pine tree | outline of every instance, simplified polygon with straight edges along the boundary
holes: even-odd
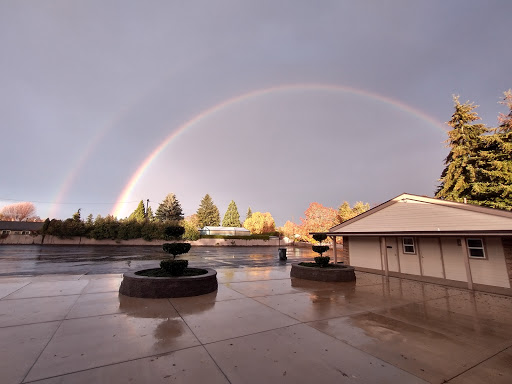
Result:
[[[201,229],[205,226],[220,226],[220,216],[219,211],[217,207],[213,202],[213,201],[209,195],[210,194],[206,194],[202,200],[199,207],[197,211],[199,225]]]
[[[147,217],[148,221],[152,222],[155,221],[155,217],[151,206],[148,206],[147,211]]]
[[[130,220],[134,220],[138,222],[142,222],[145,221],[145,208],[143,200],[141,200],[136,209],[130,214],[129,219]]]
[[[252,217],[252,211],[250,207],[249,206],[246,214],[246,220]]]
[[[440,184],[436,192],[436,197],[454,201],[462,202],[465,198],[471,203],[479,203],[473,200],[472,191],[473,184],[477,181],[477,172],[478,164],[480,160],[478,150],[482,141],[482,135],[490,131],[482,124],[472,123],[480,119],[475,111],[476,107],[473,103],[468,102],[461,104],[458,96],[454,96],[455,111],[451,119],[448,123],[453,129],[448,132],[449,139],[447,141],[450,151],[444,162],[445,166],[440,179]]]
[[[237,209],[236,203],[232,200],[229,205],[222,221],[222,226],[225,227],[239,227],[240,225],[240,216]]]
[[[183,219],[183,214],[181,206],[174,193],[169,193],[159,206],[156,212],[156,219],[159,221],[179,221]]]
[[[481,157],[477,174],[479,180],[472,186],[472,199],[478,204],[494,208],[498,208],[512,210],[512,90],[504,92],[504,100],[500,103],[506,106],[509,111],[508,115],[500,114],[498,118],[499,126],[492,130],[492,134],[484,137],[479,149]]]

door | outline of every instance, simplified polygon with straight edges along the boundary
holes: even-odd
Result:
[[[398,251],[396,247],[397,241],[396,243],[396,238],[392,237],[386,237],[385,239],[387,259],[388,259],[388,270],[394,272],[400,272],[398,255]]]

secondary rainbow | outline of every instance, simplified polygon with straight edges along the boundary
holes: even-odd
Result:
[[[223,101],[201,112],[197,115],[180,126],[163,140],[145,159],[132,175],[119,196],[111,212],[112,216],[119,216],[123,206],[123,202],[128,201],[132,191],[146,170],[171,141],[177,137],[186,130],[226,108],[255,97],[259,97],[275,93],[292,91],[296,90],[305,91],[319,91],[345,93],[366,97],[370,99],[382,102],[402,111],[406,112],[426,121],[443,130],[444,125],[422,111],[412,107],[400,101],[371,92],[345,86],[327,84],[309,83],[303,84],[288,84],[267,88],[255,90]]]

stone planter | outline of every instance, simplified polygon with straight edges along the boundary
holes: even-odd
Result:
[[[350,266],[339,265],[337,268],[329,268],[311,267],[301,266],[297,264],[292,264],[290,276],[296,278],[311,280],[326,282],[348,282],[355,281],[356,279],[354,268]]]
[[[217,290],[218,286],[216,275],[216,271],[208,268],[204,268],[207,272],[206,274],[195,276],[163,277],[151,277],[138,275],[133,272],[124,273],[119,292],[121,294],[127,296],[143,298],[167,298],[197,296],[213,292]]]

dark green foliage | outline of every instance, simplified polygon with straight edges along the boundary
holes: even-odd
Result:
[[[149,269],[135,272],[136,275],[152,277],[175,277],[165,270],[166,269],[157,268],[155,269]],[[208,273],[208,271],[204,269],[194,268],[186,268],[181,276],[196,276],[203,275]],[[181,261],[180,259],[175,261]]]
[[[436,193],[436,197],[454,201],[463,202],[465,198],[470,202],[474,202],[472,198],[472,186],[477,180],[477,170],[480,159],[480,154],[478,148],[482,147],[482,135],[490,131],[482,124],[474,124],[474,122],[480,119],[475,111],[476,107],[474,104],[468,102],[461,104],[458,97],[454,97],[455,111],[451,119],[448,123],[453,129],[448,132],[449,139],[447,141],[450,151],[445,160],[445,168],[442,173],[440,179],[441,183],[438,188]]]
[[[141,200],[138,205],[136,209],[132,212],[128,218],[130,220],[134,220],[140,222],[145,221],[146,217],[145,207],[144,204],[143,200]]]
[[[156,212],[156,219],[159,221],[171,221],[178,222],[184,218],[181,206],[174,193],[169,193],[159,206]]]
[[[325,267],[329,264],[330,258],[331,257],[325,256],[317,256],[319,257],[314,257],[315,263],[320,267]]]
[[[219,211],[217,207],[213,202],[213,201],[209,195],[210,194],[206,194],[202,200],[199,207],[197,211],[199,226],[201,228],[208,226],[220,226],[220,216]]]
[[[237,209],[236,203],[232,200],[229,205],[225,214],[222,222],[222,226],[227,227],[240,227],[240,216]]]
[[[79,208],[77,212],[73,214],[72,219],[73,221],[77,222],[81,221],[81,208]]]
[[[188,253],[191,247],[192,246],[188,243],[164,243],[162,247],[165,252],[173,255],[173,259],[174,258],[178,255]]]
[[[312,248],[313,251],[320,254],[321,255],[329,249],[329,246],[325,246],[313,245]]]
[[[471,194],[471,199],[481,205],[496,208],[512,210],[512,91],[510,90],[504,93],[505,97],[502,103],[509,109],[508,114],[500,114],[498,120],[500,124],[497,128],[493,129],[493,133],[488,136],[484,136],[477,150],[480,154],[476,176],[476,182],[472,185]]]
[[[327,265],[323,265],[322,268],[335,269],[346,269],[347,267],[343,265],[329,264],[325,264]],[[297,265],[308,267],[314,267],[318,268],[319,266],[319,264],[315,262],[316,263],[310,262],[302,262]]]
[[[125,240],[138,238],[142,238],[142,230],[143,224],[139,222],[134,219],[120,223],[118,230],[118,238]]]
[[[47,232],[50,226],[50,220],[48,217],[44,222],[42,229],[42,233],[44,236]]]
[[[177,225],[165,225],[164,230],[164,239],[167,240],[173,240],[180,239],[183,234],[185,233],[185,229],[183,226]]]
[[[249,206],[246,214],[246,219],[248,219],[252,217],[252,211],[250,207]]]
[[[315,234],[311,237],[313,237],[313,239],[319,242],[325,241],[327,239],[327,235],[325,234]]]
[[[167,272],[172,276],[182,276],[185,270],[188,266],[188,260],[162,260],[160,263],[160,267]]]
[[[154,213],[153,212],[151,206],[148,206],[147,211],[147,219],[150,221],[154,221],[155,219]]]

